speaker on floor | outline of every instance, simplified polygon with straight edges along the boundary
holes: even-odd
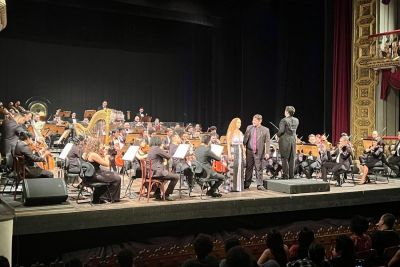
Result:
[[[44,205],[59,204],[66,201],[68,196],[67,188],[64,179],[56,178],[28,178],[23,180],[23,201],[24,205],[28,206],[37,205]]]

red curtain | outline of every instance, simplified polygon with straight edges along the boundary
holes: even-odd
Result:
[[[351,31],[352,23],[352,0],[336,0],[334,3],[334,25],[333,48],[333,75],[332,124],[332,140],[335,144],[339,139],[342,132],[349,133],[350,127],[350,108],[351,86],[351,49],[352,35]]]
[[[389,85],[393,88],[399,90],[400,90],[400,70],[395,70],[397,71],[393,72],[390,70],[382,70],[381,92],[381,94],[380,99],[386,100],[389,93]]]

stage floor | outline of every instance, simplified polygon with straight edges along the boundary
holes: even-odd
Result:
[[[2,200],[15,210],[14,235],[35,234],[53,232],[128,225],[154,223],[205,218],[211,218],[285,212],[338,207],[343,207],[400,201],[400,179],[390,179],[388,184],[385,177],[380,177],[376,184],[356,185],[347,182],[341,187],[335,187],[332,180],[330,192],[320,192],[296,194],[289,194],[270,191],[259,191],[253,186],[248,190],[241,192],[224,193],[221,198],[213,198],[205,196],[201,200],[199,192],[192,193],[190,197],[183,191],[180,199],[177,191],[174,195],[176,201],[159,201],[152,199],[148,202],[144,197],[139,202],[137,198],[131,199],[127,197],[123,198],[120,203],[112,203],[91,205],[87,202],[78,204],[72,199],[65,204],[48,206],[30,207],[25,207],[18,201],[14,201],[10,195],[3,195]],[[121,192],[123,194],[128,183],[128,178],[125,178]],[[139,178],[134,183],[133,189],[138,192],[139,184]]]

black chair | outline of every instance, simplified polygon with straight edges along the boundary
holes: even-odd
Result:
[[[205,189],[206,190],[208,191],[209,188],[213,182],[218,182],[218,179],[213,178],[209,177],[211,176],[211,171],[206,168],[203,168],[200,163],[197,163],[197,165],[195,169],[195,182],[200,186],[201,192],[200,198],[203,199]],[[200,171],[199,169],[200,167]]]
[[[80,177],[82,180],[79,186],[80,187],[76,201],[79,205],[79,199],[82,194],[83,197],[83,191],[84,189],[88,189],[90,190],[86,190],[90,195],[90,204],[93,205],[93,196],[95,189],[102,188],[100,187],[105,187],[109,198],[112,202],[112,197],[109,189],[110,183],[106,182],[91,181],[94,174],[94,168],[92,164],[86,161],[81,161],[81,170]]]
[[[67,185],[70,184],[74,187],[74,185],[78,180],[79,182],[80,175],[81,169],[80,171],[80,166],[76,168],[73,168],[70,166],[68,158],[66,158],[64,164],[64,178]]]

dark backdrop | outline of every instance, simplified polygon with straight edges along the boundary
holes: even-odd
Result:
[[[260,113],[267,120],[277,124],[282,116],[285,105],[295,105],[300,122],[299,136],[314,132],[330,132],[330,111],[329,100],[331,94],[330,71],[331,64],[330,37],[331,13],[329,0],[285,1],[198,1],[176,1],[176,6],[167,6],[161,1],[152,1],[152,5],[140,6],[134,1],[96,1],[96,5],[89,1],[59,1],[21,0],[8,2],[9,26],[0,35],[0,73],[1,101],[6,102],[19,99],[23,101],[32,96],[44,96],[52,102],[50,113],[58,107],[76,111],[81,115],[84,109],[94,109],[106,98],[112,108],[136,111],[140,105],[155,117],[160,117],[162,121],[201,122],[204,126],[217,125],[224,132],[230,120],[237,115],[248,125],[253,114]]]

